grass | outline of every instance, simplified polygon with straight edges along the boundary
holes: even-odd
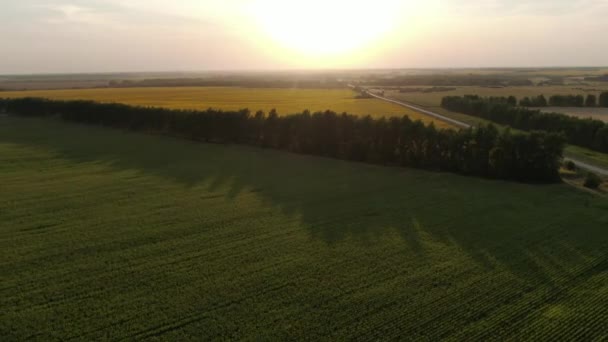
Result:
[[[576,170],[569,170],[563,166],[560,170],[560,176],[564,182],[577,188],[581,190],[602,195],[608,195],[608,177],[604,177],[601,175],[596,175],[600,177],[601,184],[595,189],[591,189],[584,186],[584,185],[589,173],[589,171],[579,168],[574,169]]]
[[[355,99],[356,93],[348,89],[281,89],[259,88],[199,87],[166,87],[162,88],[109,88],[87,89],[47,90],[1,92],[0,97],[11,98],[28,96],[64,100],[83,99],[104,102],[118,102],[132,105],[162,107],[177,109],[196,109],[203,110],[209,108],[228,110],[236,110],[248,108],[253,112],[263,110],[268,113],[273,108],[281,114],[290,114],[302,112],[307,109],[312,112],[319,111],[332,110],[339,113],[346,112],[357,115],[388,116],[400,116],[407,115],[414,120],[419,119],[427,123],[434,122],[437,127],[447,128],[452,126],[445,123],[400,106],[375,99]]]
[[[245,147],[201,144],[168,138],[46,120],[0,117],[0,245],[2,276],[0,332],[3,340],[80,340],[123,339],[198,340],[231,339],[271,340],[285,339],[338,340],[352,339],[473,340],[503,339],[522,340],[602,340],[608,316],[608,199],[563,185],[540,186],[475,179],[448,174],[374,166]]]

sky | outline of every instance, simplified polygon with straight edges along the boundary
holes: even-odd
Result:
[[[608,0],[364,0],[110,0],[0,0],[0,74],[160,71],[255,70],[383,68],[531,67],[548,66],[608,66]]]

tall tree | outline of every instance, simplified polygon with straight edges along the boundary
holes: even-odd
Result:
[[[599,101],[599,106],[602,107],[608,107],[608,92],[603,92],[600,94]]]

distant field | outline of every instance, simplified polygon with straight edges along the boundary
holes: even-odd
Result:
[[[518,100],[526,96],[537,96],[543,94],[547,97],[560,94],[565,95],[584,95],[593,94],[598,95],[603,91],[608,91],[608,85],[595,86],[525,86],[496,88],[482,87],[453,87],[457,89],[451,91],[426,93],[421,92],[409,93],[401,93],[397,91],[386,91],[385,95],[393,98],[415,103],[419,105],[431,108],[440,107],[441,101],[443,97],[448,96],[465,95],[470,94],[484,96],[516,96]]]
[[[582,118],[591,118],[603,121],[608,123],[608,108],[604,108],[574,107],[547,107],[540,110],[547,112],[555,112],[577,117]]]
[[[386,116],[400,116],[407,115],[414,120],[419,119],[428,123],[434,121],[437,127],[451,127],[447,124],[433,119],[403,107],[375,99],[356,99],[354,92],[348,89],[286,89],[207,87],[167,87],[165,88],[110,88],[7,92],[0,92],[0,97],[8,98],[29,96],[56,99],[83,99],[104,102],[118,102],[132,105],[165,107],[179,109],[204,109],[211,108],[229,110],[248,108],[253,112],[260,110],[268,112],[274,108],[283,115],[301,112],[307,109],[313,112],[318,111],[332,110],[339,113],[344,112],[359,115]]]
[[[608,200],[564,185],[538,186],[468,178],[455,175],[367,165],[245,147],[204,144],[88,126],[0,116],[0,250],[2,273],[0,333],[3,341],[38,340],[242,340],[438,340],[475,341],[498,340],[599,340],[606,338],[608,317]]]
[[[534,76],[546,77],[550,76],[567,77],[599,76],[601,75],[608,74],[608,68],[602,67],[572,68],[569,68],[495,68],[467,69],[435,70],[434,73],[439,74],[443,73],[447,74],[474,75],[486,75],[509,76],[527,76],[536,77]]]

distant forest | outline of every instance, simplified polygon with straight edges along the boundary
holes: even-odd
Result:
[[[525,97],[519,101],[521,106],[528,107],[545,107],[549,106],[556,107],[608,107],[608,92],[602,92],[599,96],[599,104],[598,101],[598,97],[593,94],[588,94],[586,97],[582,95],[553,95],[547,100],[545,96],[541,95],[534,97]]]
[[[430,86],[440,87],[471,86],[496,87],[544,85],[565,85],[569,79],[576,75],[576,82],[608,82],[608,74],[598,73],[603,68],[537,68],[533,69],[509,68],[488,69],[429,69],[345,70],[289,71],[195,72],[145,72],[123,73],[79,74],[34,75],[0,75],[0,90],[53,89],[82,88],[135,87],[218,86],[292,88],[324,88],[345,87],[350,84],[391,87]]]
[[[534,110],[516,106],[517,102],[516,97],[491,97],[485,98],[475,95],[466,95],[464,96],[452,96],[444,97],[442,101],[442,107],[449,110],[479,117],[515,128],[527,131],[539,130],[557,133],[563,133],[569,143],[589,148],[601,152],[608,153],[608,125],[599,120],[578,118],[558,113],[544,113],[538,110]],[[608,93],[604,93],[600,98],[606,98]]]
[[[67,121],[100,125],[137,131],[154,132],[207,142],[243,144],[340,159],[386,165],[411,167],[452,172],[474,176],[530,182],[556,182],[560,180],[559,171],[565,138],[559,134],[540,132],[529,134],[513,134],[508,131],[500,132],[492,125],[462,130],[438,130],[432,124],[426,125],[419,121],[411,121],[408,116],[376,119],[328,111],[315,113],[305,112],[293,115],[281,116],[274,110],[267,114],[261,111],[253,114],[247,109],[236,111],[221,111],[210,109],[203,111],[175,110],[160,108],[136,107],[120,104],[104,104],[88,101],[57,101],[33,98],[18,99],[0,99],[0,111],[23,116],[40,117],[59,117]]]
[[[169,79],[165,78],[136,80],[113,80],[108,83],[108,87],[159,87],[192,86],[227,86],[285,88],[336,88],[345,87],[348,83],[336,77],[304,79],[292,78],[237,77],[214,77],[212,78],[177,78]],[[376,76],[366,76],[361,80],[368,85],[395,86],[528,86],[533,84],[529,79],[522,78],[476,75],[409,75],[405,76],[386,77]]]
[[[524,77],[515,77],[491,75],[408,75],[406,76],[399,76],[388,78],[371,78],[365,81],[365,84],[383,86],[421,86],[425,85],[430,86],[482,86],[493,87],[516,86],[530,86],[534,85],[532,81]]]
[[[134,87],[192,87],[196,86],[215,87],[238,87],[261,88],[345,88],[345,83],[335,80],[301,80],[279,79],[247,78],[240,79],[230,78],[225,79],[219,78],[176,78],[174,79],[156,79],[134,80],[113,80],[108,83],[108,86],[113,88]]]

